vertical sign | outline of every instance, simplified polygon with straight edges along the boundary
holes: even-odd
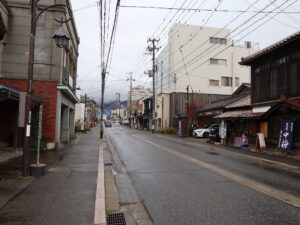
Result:
[[[257,150],[261,149],[265,149],[266,147],[264,135],[263,133],[257,133],[256,144],[256,148]]]
[[[182,136],[182,122],[180,119],[178,122],[178,135],[181,136]]]
[[[227,137],[227,122],[223,120],[222,121],[220,125],[220,131],[219,136],[220,134],[221,139],[226,139]]]
[[[283,151],[291,151],[292,149],[293,134],[294,126],[294,120],[281,120],[280,123],[280,130],[279,139],[278,148]]]

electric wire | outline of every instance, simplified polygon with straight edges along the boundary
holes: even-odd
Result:
[[[146,9],[150,9],[169,10],[190,11],[199,12],[204,11],[209,12],[213,12],[213,11],[217,12],[226,13],[239,13],[244,12],[243,10],[239,10],[221,9],[209,9],[201,8],[203,9],[193,8],[186,8],[178,7],[180,8],[172,7],[168,7],[154,6],[150,6],[126,5],[122,5],[119,7],[125,8],[129,8]],[[259,13],[264,14],[268,13],[277,14],[300,14],[300,11],[262,11]],[[249,13],[256,13],[259,11],[253,10],[251,11],[246,11]]]
[[[187,67],[196,63],[199,58],[203,58],[204,53],[206,55],[207,55],[218,48],[220,48],[223,46],[219,45],[211,45],[211,46],[202,51],[187,62],[186,63]],[[232,35],[234,32],[238,30],[244,26],[260,14],[258,11],[256,14],[252,16],[244,22],[243,22],[229,33],[223,37],[221,38],[225,38],[225,39]],[[233,38],[252,26],[262,18],[259,18],[259,19],[255,21],[241,31],[238,32],[238,34],[234,34],[231,38]],[[181,70],[179,69],[183,69],[183,66],[179,65],[180,66],[174,69],[175,72]],[[260,11],[264,10],[272,5],[271,3],[267,5]],[[211,41],[208,39],[199,46],[202,46],[209,41]],[[236,16],[232,21],[238,18]],[[189,53],[186,57],[190,56],[191,54]],[[264,14],[264,18],[267,15],[269,14]],[[191,52],[195,52],[196,49],[195,49]],[[230,24],[228,23],[225,27],[226,27]],[[277,0],[272,1],[275,2],[279,0]],[[257,1],[253,3],[256,4],[254,3],[259,2]],[[199,47],[196,48],[199,49]],[[239,16],[242,14],[238,15]]]
[[[107,70],[107,68],[109,60],[112,47],[113,40],[115,39],[115,35],[116,31],[118,18],[120,5],[120,0],[118,0],[116,6],[115,12],[115,16],[113,24],[112,32],[111,33],[109,46],[107,56],[107,58],[105,70]]]
[[[239,40],[235,41],[234,42],[233,44],[241,40],[259,28],[264,25],[264,24],[274,18],[271,18],[274,17],[278,15],[280,13],[276,13],[278,14],[275,14],[270,18],[268,19],[264,22],[258,26],[253,29],[249,32],[241,37]],[[212,55],[212,58],[215,57],[226,50],[232,46],[228,46],[222,50],[214,55],[213,57]],[[200,64],[196,67],[190,70],[193,71],[203,65],[211,59],[209,59]],[[295,1],[291,3],[286,7],[283,10],[287,9],[291,5],[296,3],[298,1],[296,0]],[[278,7],[280,7],[287,3],[288,2],[290,1],[288,0],[283,3],[283,4]]]
[[[188,41],[184,43],[181,47],[182,48],[184,47],[192,41],[200,32],[204,26],[205,26],[215,13],[216,11],[214,10],[205,21],[192,36]],[[222,4],[223,0],[219,0],[219,2],[215,8],[217,10],[220,6]]]
[[[298,24],[300,23],[300,20],[299,20],[296,18],[289,14],[285,14],[289,19]],[[274,5],[276,6],[275,3]],[[271,0],[269,0],[269,1],[270,1]]]
[[[292,25],[286,23],[276,18],[273,18],[273,20],[277,22],[286,26],[288,26],[294,29],[298,30],[298,28]],[[243,1],[245,2],[249,5],[251,5],[251,3],[249,1],[245,0]],[[258,8],[254,6],[251,7],[255,9],[258,10]]]

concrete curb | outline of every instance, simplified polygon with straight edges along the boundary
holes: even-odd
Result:
[[[96,197],[95,204],[94,221],[94,225],[106,225],[106,217],[105,198],[105,193],[104,174],[104,150],[103,141],[101,141],[99,149],[99,154],[98,171],[97,184]]]

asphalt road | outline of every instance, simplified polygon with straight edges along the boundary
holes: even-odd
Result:
[[[156,134],[123,127],[106,128],[106,132],[124,164],[128,173],[131,177],[137,192],[144,203],[155,225],[267,225],[300,225],[300,173],[290,171],[279,163],[271,163],[250,157],[244,157],[233,152],[216,150],[213,145],[190,145],[187,140],[163,138]]]

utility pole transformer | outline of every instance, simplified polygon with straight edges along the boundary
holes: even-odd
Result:
[[[148,51],[152,53],[152,70],[153,88],[152,106],[152,131],[154,131],[155,119],[155,85],[155,72],[157,71],[157,67],[155,61],[155,54],[160,48],[161,47],[157,47],[156,44],[160,39],[153,38],[149,38],[148,41],[150,44],[147,48]]]

